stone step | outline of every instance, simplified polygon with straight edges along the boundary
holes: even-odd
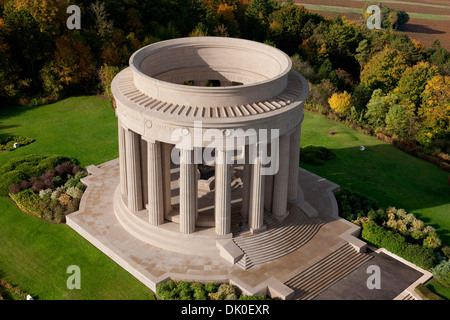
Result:
[[[234,238],[236,245],[244,252],[244,256],[236,263],[245,270],[253,266],[268,262],[290,253],[296,250],[308,242],[319,230],[322,224],[311,219],[299,210],[292,210],[290,214],[283,221],[279,221],[270,214],[266,214],[265,221],[267,228],[264,232],[242,236]]]
[[[170,230],[159,227],[152,226],[144,222],[139,218],[132,214],[128,213],[126,208],[121,201],[117,201],[117,205],[115,205],[116,217],[124,228],[134,236],[144,242],[156,247],[174,252],[185,254],[208,256],[216,256],[219,254],[219,250],[216,246],[216,240],[220,240],[220,237],[211,237],[192,234],[188,235],[179,233],[178,230]],[[176,229],[177,225],[172,223]]]
[[[356,252],[352,246],[347,243],[335,251],[284,283],[295,291],[294,299],[307,300],[312,299],[342,279],[372,258],[374,258],[370,255]]]

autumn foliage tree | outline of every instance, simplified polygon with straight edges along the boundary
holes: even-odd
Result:
[[[43,81],[43,85],[46,92],[52,94],[59,94],[65,89],[71,86],[77,87],[87,84],[91,79],[95,70],[92,61],[93,56],[88,46],[80,39],[65,36],[57,39],[54,59],[44,66],[44,67],[41,71],[41,77]]]
[[[411,109],[410,111],[416,115],[422,101],[422,94],[428,81],[435,76],[438,75],[438,68],[429,64],[430,63],[422,61],[412,67],[407,68],[404,73],[399,80],[398,85],[395,91],[398,95],[400,99],[404,100],[404,104]]]
[[[380,89],[384,92],[389,92],[395,88],[402,75],[408,66],[405,58],[403,54],[397,50],[387,48],[373,56],[367,64],[361,74],[361,82],[372,91],[376,89]]]
[[[422,105],[419,111],[419,116],[421,120],[421,125],[420,138],[423,144],[428,145],[435,139],[450,139],[450,76],[442,76],[438,75],[429,80],[422,95]]]
[[[335,111],[337,113],[343,116],[349,115],[350,111],[352,107],[352,99],[350,94],[346,91],[342,92],[344,93],[335,93],[330,97],[328,101],[331,109]]]

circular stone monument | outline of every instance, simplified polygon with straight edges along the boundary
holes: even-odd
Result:
[[[309,91],[307,81],[299,74],[291,69],[291,60],[285,53],[271,46],[243,39],[214,37],[191,37],[163,41],[149,45],[135,52],[130,59],[130,66],[119,73],[112,82],[112,90],[115,100],[119,129],[120,182],[114,197],[115,214],[122,226],[136,237],[156,247],[177,252],[202,255],[217,250],[216,241],[233,238],[232,220],[237,218],[239,226],[248,226],[249,233],[264,232],[264,216],[270,214],[281,222],[288,214],[288,203],[296,203],[298,196],[298,176],[301,123],[303,119],[303,105]],[[202,218],[201,191],[199,195],[199,165],[214,166],[214,186],[209,195],[212,202],[209,219]],[[212,155],[206,160],[205,154]],[[235,179],[231,176],[236,170]]]

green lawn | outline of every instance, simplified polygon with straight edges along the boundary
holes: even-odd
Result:
[[[450,245],[450,187],[448,183],[448,173],[434,165],[400,151],[393,146],[385,143],[375,138],[361,134],[346,126],[328,119],[323,116],[310,112],[306,112],[302,128],[302,146],[310,144],[328,147],[336,154],[336,158],[326,163],[322,166],[315,166],[301,163],[301,166],[344,187],[357,191],[376,200],[381,207],[394,206],[414,213],[427,224],[432,225],[446,243]],[[366,151],[359,151],[359,146],[365,146]],[[334,131],[336,135],[329,135],[330,129]]]
[[[9,199],[2,197],[0,203],[0,276],[40,299],[150,299],[155,297],[152,292],[66,225],[54,225],[20,212]],[[447,183],[448,173],[424,161],[408,155],[374,138],[360,134],[345,126],[310,112],[306,112],[302,130],[302,144],[322,145],[332,149],[338,156],[322,166],[301,165],[305,168],[336,183],[372,197],[382,206],[391,205],[404,208],[419,215],[425,222],[436,227],[441,237],[449,243],[450,220],[448,216],[450,209],[449,187]],[[0,166],[10,159],[28,154],[57,154],[77,158],[83,166],[102,163],[118,157],[117,134],[117,122],[110,102],[94,97],[73,97],[54,104],[34,108],[18,107],[0,109],[0,135],[18,135],[37,139],[33,144],[8,153],[0,153]],[[66,288],[67,268],[71,265],[78,265],[81,270],[81,290],[70,290]],[[366,152],[359,151],[360,144],[366,146]],[[337,134],[333,136],[327,134],[332,128]]]
[[[154,299],[154,294],[146,287],[69,227],[65,225],[54,225],[23,213],[15,207],[9,199],[0,196],[0,276],[39,299]],[[0,153],[0,166],[10,159],[28,154],[57,154],[71,156],[77,158],[83,166],[102,163],[118,156],[117,135],[117,122],[110,102],[94,97],[74,97],[49,105],[34,108],[16,107],[0,110],[0,135],[17,135],[35,138],[36,142],[8,153]],[[66,273],[69,265],[79,265],[81,273],[81,290],[68,290],[66,284],[67,278],[71,275]]]

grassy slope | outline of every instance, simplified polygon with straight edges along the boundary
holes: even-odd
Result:
[[[6,198],[0,197],[0,264],[1,276],[18,285],[22,290],[42,299],[151,299],[155,296],[151,291],[66,225],[53,225],[22,213]],[[72,156],[78,159],[83,166],[102,163],[118,156],[116,139],[117,135],[117,127],[113,109],[108,101],[92,97],[77,97],[64,100],[57,103],[36,108],[24,108],[18,107],[0,110],[0,135],[11,134],[36,138],[33,144],[8,153],[0,153],[0,166],[12,158],[32,153],[45,154],[58,154]],[[79,265],[81,272],[81,290],[67,290],[66,282],[69,275],[66,271],[69,265]]]
[[[314,166],[301,163],[301,166],[340,185],[362,193],[375,199],[382,207],[393,206],[413,212],[427,223],[435,227],[446,243],[450,244],[450,187],[448,183],[448,173],[433,165],[404,153],[395,148],[372,137],[361,134],[343,125],[327,119],[322,116],[310,112],[306,113],[302,128],[302,143],[304,147],[309,144],[326,146],[336,153],[336,158],[322,166]],[[366,151],[358,151],[361,145],[366,147]],[[335,131],[336,135],[329,135],[330,128]]]

